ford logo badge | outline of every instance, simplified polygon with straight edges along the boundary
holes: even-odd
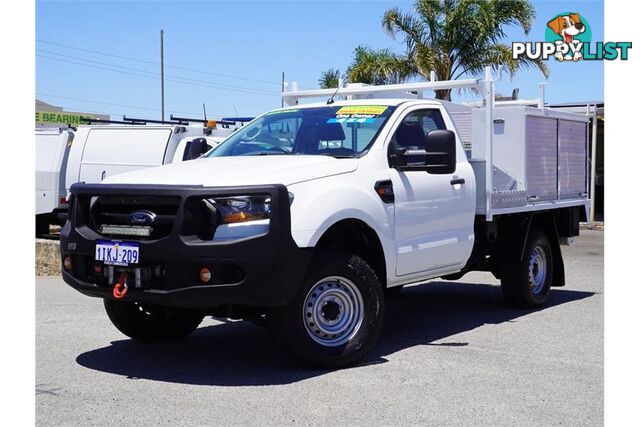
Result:
[[[131,213],[128,217],[128,221],[130,225],[145,226],[151,225],[155,220],[156,216],[153,212],[145,211],[136,211]]]

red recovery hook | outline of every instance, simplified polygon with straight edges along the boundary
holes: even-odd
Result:
[[[114,298],[119,299],[123,299],[127,293],[128,289],[127,280],[127,274],[126,272],[122,272],[119,277],[118,281],[114,286],[113,290],[113,294]]]

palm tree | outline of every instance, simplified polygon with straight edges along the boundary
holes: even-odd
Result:
[[[409,58],[395,54],[389,49],[374,50],[365,46],[358,46],[354,51],[354,57],[352,62],[347,71],[348,81],[379,85],[401,83],[417,73],[417,69]]]
[[[339,84],[339,80],[341,76],[338,69],[331,68],[322,72],[320,77],[318,80],[319,86],[324,89],[333,88],[337,88]]]
[[[395,54],[389,49],[374,50],[366,46],[359,46],[354,50],[352,63],[350,64],[344,77],[350,82],[355,83],[365,83],[379,85],[400,83],[404,82],[409,78],[417,74],[417,70],[409,58]],[[322,71],[318,82],[320,87],[324,89],[331,88],[337,88],[339,84],[339,79],[342,77],[338,69],[332,68]]]
[[[487,65],[495,69],[505,66],[512,76],[519,68],[531,66],[538,68],[546,78],[550,72],[543,60],[533,60],[522,57],[516,60],[512,58],[511,47],[502,42],[506,35],[505,27],[512,25],[519,25],[525,34],[529,32],[535,17],[535,11],[529,0],[417,0],[414,5],[415,13],[403,13],[398,7],[387,10],[382,19],[382,26],[387,33],[394,38],[401,36],[406,48],[407,57],[412,63],[417,73],[428,80],[430,71],[434,70],[438,80],[453,80],[465,75],[479,75]],[[450,100],[451,96],[450,90],[436,91],[436,98]]]

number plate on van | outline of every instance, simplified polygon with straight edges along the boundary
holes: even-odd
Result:
[[[97,240],[95,256],[96,261],[101,261],[108,265],[125,266],[132,264],[137,264],[139,261],[139,247],[138,243],[128,242],[118,242],[101,240]]]

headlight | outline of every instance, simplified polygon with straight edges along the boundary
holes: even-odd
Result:
[[[260,220],[269,219],[271,211],[271,197],[267,195],[257,195],[253,196],[242,196],[211,198],[206,200],[213,205],[220,214],[220,224],[226,224]]]

